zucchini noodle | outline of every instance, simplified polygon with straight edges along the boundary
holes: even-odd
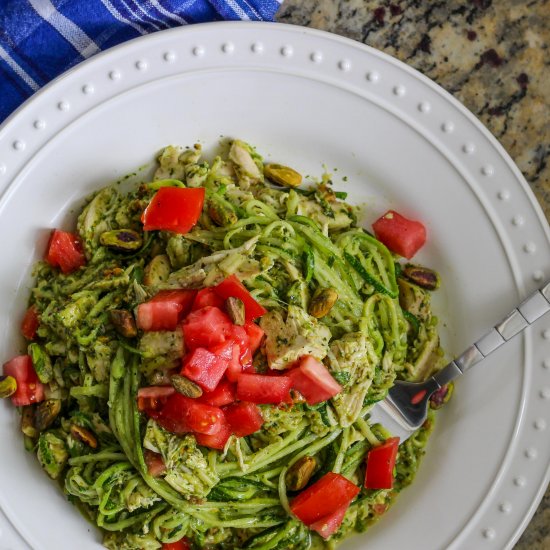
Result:
[[[32,441],[49,476],[59,480],[66,494],[103,533],[105,547],[118,550],[155,549],[186,537],[197,548],[308,549],[334,546],[349,533],[366,530],[393,501],[399,491],[412,482],[433,424],[433,411],[425,425],[399,448],[393,489],[372,491],[363,487],[366,454],[390,436],[383,426],[371,424],[368,414],[373,404],[384,398],[396,378],[411,379],[426,376],[441,366],[441,352],[428,292],[404,279],[399,258],[357,224],[357,209],[338,198],[347,194],[333,191],[329,176],[299,188],[269,184],[260,155],[250,145],[234,139],[227,158],[216,157],[210,164],[202,160],[200,146],[186,149],[170,146],[160,152],[155,178],[123,194],[115,184],[90,196],[78,219],[77,229],[87,264],[67,275],[45,262],[38,262],[30,301],[41,318],[33,351],[50,370],[45,382],[47,397],[62,402],[61,413]],[[125,332],[112,311],[130,313],[131,322],[138,306],[162,290],[197,289],[214,285],[235,274],[267,312],[259,321],[267,339],[253,358],[256,372],[285,368],[307,353],[321,360],[343,389],[331,400],[311,405],[297,398],[292,404],[260,405],[263,428],[245,437],[231,436],[222,451],[199,445],[193,434],[172,434],[138,408],[140,387],[164,385],[182,359],[181,331]],[[299,521],[291,512],[291,501],[298,493],[289,479],[305,459],[315,464],[304,484],[311,484],[329,472],[339,473],[362,488],[348,510],[338,531],[326,541]],[[140,217],[158,189],[205,187],[205,204],[197,224],[185,234],[144,230]],[[140,235],[139,244],[132,249],[107,244],[103,234],[123,229]],[[335,298],[328,306],[318,297],[329,288]],[[323,308],[323,314],[312,316],[313,306]],[[152,466],[152,456],[162,465],[157,472]]]

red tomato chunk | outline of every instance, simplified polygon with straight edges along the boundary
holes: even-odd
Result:
[[[300,392],[310,406],[327,400],[341,392],[342,388],[338,382],[334,379],[326,367],[319,361],[311,356],[303,356],[300,360],[299,367],[291,370],[286,374],[292,379],[292,388]]]
[[[55,229],[52,234],[49,242],[46,257],[46,261],[54,267],[60,267],[61,271],[66,274],[73,272],[86,264],[85,256],[82,249],[82,245],[79,238],[76,234]]]
[[[227,369],[229,364],[229,360],[215,353],[204,348],[196,348],[184,358],[183,363],[182,375],[197,383],[203,389],[209,391],[213,391],[217,386]]]
[[[39,380],[33,367],[31,358],[28,354],[14,357],[14,358],[4,364],[3,369],[4,376],[11,376],[17,381],[17,387],[16,392],[10,397],[14,406],[24,406],[39,402],[44,400],[44,386]]]
[[[145,463],[147,467],[149,475],[153,477],[158,477],[162,475],[166,470],[166,466],[161,455],[145,448],[144,453],[144,457]]]
[[[160,412],[155,416],[155,420],[162,426],[169,431],[173,433],[180,434],[191,432],[195,432],[209,435],[213,435],[220,431],[225,423],[225,418],[223,412],[220,408],[201,403],[195,399],[185,397],[178,393],[173,393],[166,401]]]
[[[327,539],[338,530],[345,516],[346,512],[350,504],[346,504],[331,514],[309,525],[309,528],[317,532],[325,539]]]
[[[138,390],[137,399],[137,403],[139,411],[146,411],[150,412],[159,410],[166,401],[169,396],[175,393],[175,389],[171,386],[150,386],[141,388]]]
[[[224,406],[234,402],[236,398],[236,386],[228,380],[222,379],[215,389],[212,391],[205,391],[202,396],[198,398],[201,402],[218,407]]]
[[[187,349],[194,349],[198,347],[203,347],[207,348],[222,343],[231,338],[233,325],[229,317],[218,308],[213,306],[208,306],[192,312],[186,317],[183,323],[183,331],[185,344]]]
[[[284,376],[269,376],[257,374],[250,374],[242,373],[237,380],[237,398],[242,401],[247,401],[258,404],[278,404],[286,401],[290,399],[289,393],[291,385],[291,378]]]
[[[187,188],[163,187],[154,195],[144,212],[141,219],[145,231],[158,230],[165,230],[183,234],[188,232],[197,222],[202,212],[205,194],[205,188]]]
[[[191,309],[194,311],[202,308],[208,306],[214,306],[223,309],[224,305],[224,299],[217,294],[212,287],[208,287],[202,289],[198,291],[195,298]]]
[[[163,543],[162,545],[162,549],[160,550],[191,550],[191,545],[188,540],[189,539],[185,538],[185,537],[176,542],[170,543]]]
[[[223,450],[229,438],[233,434],[230,426],[225,420],[221,426],[219,431],[217,433],[210,435],[205,434],[195,433],[195,438],[198,444],[209,448]]]
[[[40,325],[38,308],[34,304],[27,309],[24,317],[22,322],[21,329],[23,336],[28,340],[32,340],[36,337],[36,333]]]
[[[137,325],[141,330],[150,331],[175,330],[183,316],[187,314],[190,309],[196,294],[195,290],[169,290],[160,292],[147,302],[140,304],[137,309]]]
[[[246,288],[235,275],[232,275],[214,287],[217,294],[225,299],[232,297],[239,298],[243,303],[245,307],[245,318],[247,322],[255,319],[265,314],[267,310],[257,302]]]
[[[399,437],[394,437],[389,439],[383,444],[370,450],[367,456],[367,466],[365,478],[365,487],[371,489],[391,489],[393,486],[393,470],[395,465],[399,444]]]
[[[252,354],[252,355],[258,350],[260,346],[265,333],[264,333],[263,329],[253,322],[248,322],[243,326],[246,332],[249,340],[249,348]]]
[[[376,237],[392,251],[408,259],[412,258],[416,253],[426,242],[426,230],[424,225],[420,222],[407,219],[395,211],[389,210],[372,225]]]
[[[331,472],[329,472],[315,483],[300,493],[292,502],[290,506],[291,510],[295,516],[308,526],[333,514],[345,506],[347,507],[359,492],[359,488],[342,475]]]
[[[227,420],[234,434],[241,438],[256,432],[262,427],[264,421],[259,409],[254,403],[240,402],[228,406],[223,409]]]

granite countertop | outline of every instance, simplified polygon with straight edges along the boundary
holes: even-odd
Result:
[[[550,221],[550,2],[546,0],[446,0],[423,2],[416,0],[285,0],[276,16],[277,21],[322,29],[360,41],[396,57],[425,74],[451,93],[476,115],[497,138],[520,168],[542,207],[546,216]],[[550,550],[550,489],[548,489],[534,517],[516,545],[515,550]]]

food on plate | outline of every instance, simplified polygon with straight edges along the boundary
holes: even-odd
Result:
[[[265,548],[332,548],[353,531],[364,531],[386,511],[400,491],[412,482],[433,424],[433,410],[423,426],[402,445],[384,426],[369,422],[371,406],[383,399],[396,378],[421,381],[443,365],[435,315],[431,313],[430,294],[441,284],[436,271],[408,262],[427,240],[425,226],[390,209],[373,224],[374,235],[357,225],[357,210],[325,174],[320,182],[305,181],[297,170],[281,164],[265,163],[256,150],[244,141],[232,140],[227,155],[205,162],[199,145],[185,149],[169,145],[160,153],[154,178],[123,194],[115,184],[90,196],[71,230],[54,229],[43,260],[37,263],[29,305],[21,326],[28,352],[5,361],[0,394],[21,409],[21,429],[27,450],[34,452],[47,475],[59,483],[67,496],[104,533],[104,546],[113,549]],[[434,410],[450,398],[452,387],[433,396]]]

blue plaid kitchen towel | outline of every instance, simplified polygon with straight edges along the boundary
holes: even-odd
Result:
[[[193,23],[223,20],[239,20],[272,21],[281,0],[0,0],[0,122],[36,91],[62,72],[97,53],[127,40],[164,29]]]

